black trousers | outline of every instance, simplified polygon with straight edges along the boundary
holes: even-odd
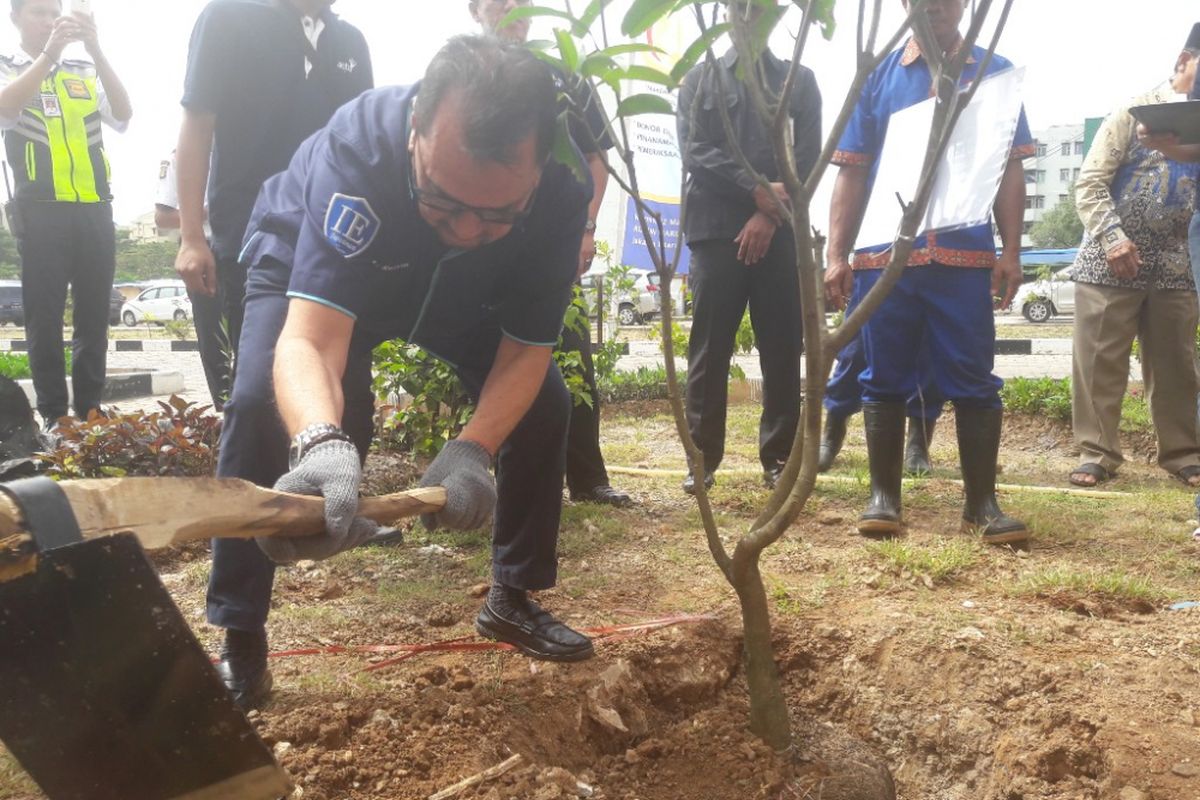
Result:
[[[692,243],[690,286],[693,292],[693,319],[688,351],[687,414],[690,433],[704,455],[706,470],[715,470],[723,460],[728,396],[728,373],[735,345],[736,333],[748,305],[763,373],[763,409],[760,420],[759,451],[761,464],[768,469],[787,461],[800,415],[803,335],[794,241],[781,230],[774,238],[764,259],[751,267],[737,261],[738,244],[725,239]]]
[[[233,351],[236,355],[239,346],[244,316],[244,309],[247,290],[247,268],[236,260],[218,259],[217,264],[217,298],[219,302],[219,312],[224,318],[227,327],[229,340],[233,345]]]
[[[535,403],[499,450],[496,471],[498,498],[493,527],[493,580],[513,587],[534,590],[550,588],[556,583],[557,546],[570,398],[557,368],[552,365]],[[217,476],[243,478],[268,487],[287,471],[288,436],[278,412],[272,379],[275,345],[285,321],[289,302],[285,294],[289,270],[284,264],[269,260],[250,271],[246,291],[246,311],[232,396],[226,407]],[[213,540],[213,563],[207,595],[207,621],[220,627],[247,630],[262,628],[268,617],[275,567],[252,540]],[[418,342],[453,366],[469,392],[478,397],[494,359],[501,332],[494,326],[464,335]],[[374,396],[371,387],[370,352],[373,342],[354,343],[343,380],[344,410],[342,425],[365,457],[372,437]]]
[[[569,491],[573,494],[580,494],[610,482],[599,443],[600,415],[600,401],[591,349],[590,334],[584,335],[574,329],[564,327],[560,349],[564,352],[580,352],[585,379],[593,402],[591,408],[586,404],[572,404],[567,439],[566,470],[566,480]]]
[[[193,320],[196,330],[200,356],[207,384],[215,409],[221,411],[230,394],[232,383],[232,365],[230,359],[231,350],[225,331],[221,292],[219,286],[217,296],[209,296],[189,292],[193,313]]]
[[[19,222],[18,248],[21,260],[24,311],[32,375],[39,413],[47,421],[67,415],[68,405],[63,334],[66,297],[69,286],[73,303],[72,384],[75,414],[84,419],[91,410],[100,408],[105,382],[108,341],[108,314],[115,269],[115,241],[111,203],[20,202],[17,211]]]

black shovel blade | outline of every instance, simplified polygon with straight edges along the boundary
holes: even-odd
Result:
[[[132,534],[81,542],[41,553],[36,573],[0,584],[0,738],[51,800],[152,800],[216,798],[270,800],[288,794],[288,779],[226,691],[212,665]]]

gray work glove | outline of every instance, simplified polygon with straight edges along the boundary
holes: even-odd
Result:
[[[355,517],[359,502],[358,494],[362,471],[357,448],[350,442],[331,441],[318,444],[306,453],[297,466],[278,480],[274,487],[278,491],[324,497],[325,533],[304,537],[258,537],[256,542],[266,555],[277,564],[290,564],[300,560],[322,560],[365,543],[379,532],[378,524],[368,519]]]
[[[474,442],[457,439],[448,442],[426,471],[420,483],[421,487],[441,486],[446,489],[446,504],[440,512],[420,515],[425,529],[432,531],[442,527],[469,531],[482,527],[493,513],[497,498],[494,478],[490,472],[491,457],[485,448]]]

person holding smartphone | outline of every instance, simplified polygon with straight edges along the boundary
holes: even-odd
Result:
[[[60,0],[11,0],[11,19],[21,37],[18,51],[0,56],[0,123],[8,162],[15,174],[15,232],[21,260],[24,310],[37,407],[47,427],[68,413],[63,334],[64,311],[68,287],[73,295],[73,380],[75,414],[81,418],[99,408],[105,382],[109,304],[115,268],[115,245],[108,160],[103,146],[102,123],[123,133],[133,115],[129,95],[102,50],[90,6],[76,1],[66,16]],[[63,57],[65,48],[73,42],[82,43],[90,60]]]

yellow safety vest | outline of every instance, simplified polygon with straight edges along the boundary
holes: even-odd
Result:
[[[103,147],[102,124],[96,73],[92,63],[79,61],[65,61],[42,82],[41,88],[22,111],[15,127],[3,132],[7,157],[15,177],[15,194],[18,199],[49,202],[97,203],[111,200],[109,163]],[[16,66],[0,57],[0,68],[20,72],[29,65]]]

